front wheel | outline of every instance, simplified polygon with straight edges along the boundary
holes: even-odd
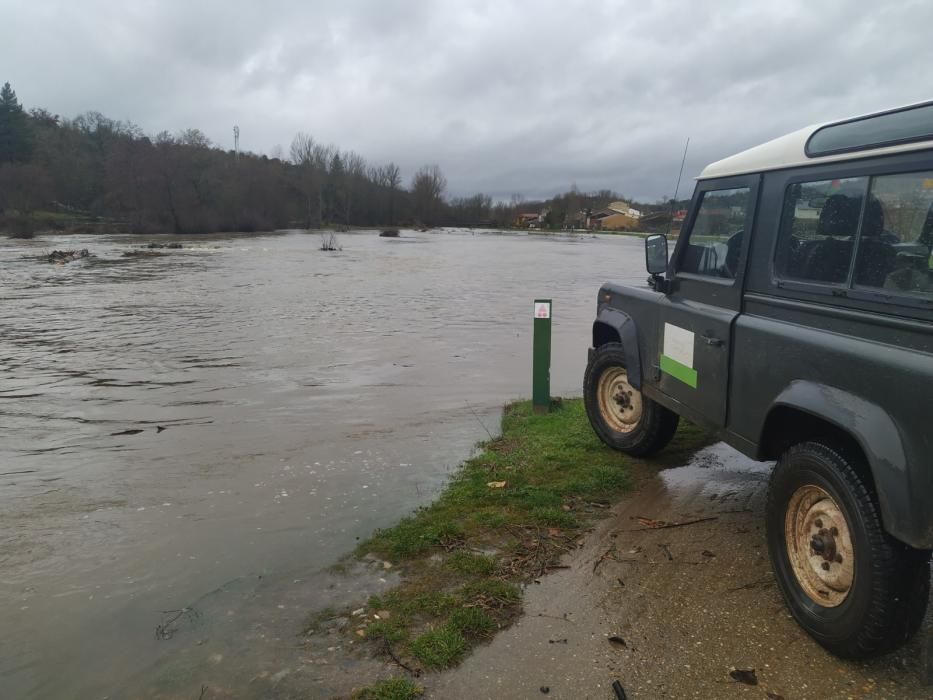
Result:
[[[863,476],[867,471],[861,454],[830,441],[809,441],[791,447],[782,455],[771,477],[766,514],[768,548],[775,577],[793,617],[813,638],[836,655],[848,658],[865,658],[889,651],[907,641],[919,628],[926,610],[930,588],[929,552],[913,549],[893,539],[883,530],[878,503],[869,481]]]
[[[589,420],[595,432],[605,444],[612,448],[637,457],[648,456],[660,450],[670,442],[678,426],[678,416],[664,407],[645,396],[629,384],[622,345],[618,343],[608,343],[598,348],[586,369],[584,380],[584,403]]]

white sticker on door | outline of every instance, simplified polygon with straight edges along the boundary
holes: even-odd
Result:
[[[693,368],[694,356],[694,333],[683,328],[667,323],[665,323],[664,330],[664,336],[662,353],[677,362],[689,368]]]

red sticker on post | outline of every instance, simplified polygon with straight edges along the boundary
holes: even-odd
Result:
[[[551,310],[551,304],[547,302],[535,302],[534,317],[537,319],[549,319]]]

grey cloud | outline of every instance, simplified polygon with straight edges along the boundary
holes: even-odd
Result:
[[[92,108],[152,131],[200,127],[218,144],[231,145],[233,124],[240,124],[243,146],[259,153],[287,145],[299,129],[377,162],[396,160],[408,177],[424,162],[439,162],[455,195],[482,191],[504,199],[513,193],[544,197],[575,184],[583,190],[610,187],[634,197],[651,199],[671,193],[685,137],[692,137],[686,173],[694,176],[706,163],[810,123],[929,98],[933,64],[926,29],[933,20],[933,5],[923,2],[683,2],[387,2],[142,2],[22,3],[0,0],[0,80],[10,80],[27,106],[42,106],[68,117]]]

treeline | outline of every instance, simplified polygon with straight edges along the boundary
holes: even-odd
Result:
[[[446,179],[437,165],[425,165],[406,184],[396,163],[370,164],[360,154],[318,142],[308,134],[297,133],[288,152],[277,157],[221,149],[197,129],[149,135],[132,122],[114,120],[94,111],[67,120],[42,108],[24,109],[8,82],[0,91],[0,229],[60,227],[75,221],[107,222],[122,229],[142,233],[162,232],[193,233],[221,231],[253,231],[292,227],[318,228],[326,226],[511,226],[519,213],[547,209],[549,225],[556,229],[573,226],[574,212],[604,205],[618,196],[608,191],[585,196],[575,190],[545,202],[524,202],[516,196],[509,203],[496,203],[487,195],[448,199]]]
[[[113,222],[134,232],[173,232],[254,231],[288,227],[425,225],[474,225],[491,221],[492,201],[488,196],[446,200],[446,180],[438,165],[424,166],[405,184],[397,164],[369,165],[361,155],[317,142],[309,134],[297,134],[286,158],[219,149],[198,129],[148,135],[137,125],[90,112],[68,120],[39,107],[25,111],[8,82],[0,91],[0,213],[5,219],[47,224],[82,218]]]

